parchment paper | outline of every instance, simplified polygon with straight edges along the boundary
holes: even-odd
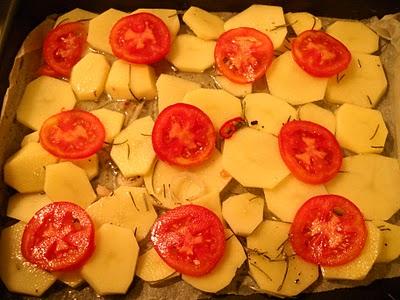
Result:
[[[16,58],[10,77],[10,85],[5,96],[0,118],[0,139],[2,143],[0,150],[0,165],[3,166],[6,159],[19,148],[19,144],[23,136],[30,131],[21,125],[15,120],[15,113],[25,87],[29,82],[35,78],[35,74],[41,62],[41,48],[44,37],[54,24],[54,18],[50,17],[31,32],[23,44]],[[387,93],[377,107],[383,114],[389,130],[389,136],[385,147],[384,154],[392,157],[399,158],[400,140],[400,76],[398,71],[400,66],[400,14],[386,16],[379,20],[375,17],[365,21],[371,28],[381,36],[381,50],[379,51],[389,84]],[[135,277],[131,287],[126,295],[99,297],[87,285],[77,289],[68,288],[61,284],[56,284],[42,297],[48,299],[167,299],[186,300],[212,297],[212,294],[205,294],[193,288],[179,279],[172,280],[153,287]],[[305,291],[307,292],[317,292],[347,287],[366,285],[379,278],[388,278],[400,276],[400,258],[389,264],[376,264],[365,280],[361,281],[345,281],[341,280],[327,281],[321,279]],[[236,278],[232,283],[217,294],[230,294],[249,295],[256,291],[257,287],[250,277],[246,276],[246,265],[238,271]],[[216,86],[209,75],[201,74],[175,73],[175,75],[193,80],[202,82],[205,87]],[[7,193],[0,193],[0,204],[4,215],[6,204]],[[399,212],[391,221],[395,223],[400,223]],[[172,73],[177,72],[168,67],[165,71]],[[324,23],[331,23],[331,19],[324,19]],[[5,185],[1,181],[1,189],[5,191]],[[38,299],[34,297],[24,297],[28,299]],[[166,67],[160,65],[161,70]],[[229,14],[221,14],[225,17]],[[2,176],[2,167],[0,172]]]

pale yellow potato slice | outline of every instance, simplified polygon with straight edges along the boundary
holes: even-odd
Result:
[[[305,12],[300,12],[292,13],[290,12],[285,14],[285,18],[287,22],[292,28],[296,34],[296,35],[300,35],[303,32],[309,30],[320,30],[322,26],[321,20],[318,18],[309,13]]]
[[[21,240],[25,227],[26,223],[20,222],[2,230],[0,244],[0,276],[3,283],[10,292],[20,293],[39,297],[56,281],[56,277],[52,274],[38,268],[25,260],[21,253]]]
[[[340,41],[351,51],[365,53],[370,54],[376,52],[379,48],[379,36],[366,25],[359,21],[347,21],[341,20],[335,22],[327,27],[326,30],[327,33]]]
[[[24,125],[34,130],[39,130],[41,127],[43,122],[51,116],[64,110],[70,110],[75,106],[76,100],[70,84],[68,82],[46,76],[40,76],[40,77],[30,82],[26,87],[16,113],[17,120]]]
[[[183,20],[190,29],[194,32],[196,36],[204,40],[216,40],[224,31],[224,22],[221,18],[198,7],[192,6],[183,14]]]
[[[169,208],[173,208],[181,204],[187,203],[189,201],[193,201],[212,192],[220,192],[228,183],[232,177],[224,171],[222,163],[222,155],[216,149],[210,159],[198,166],[187,168],[181,168],[173,166],[158,160],[154,166],[153,170],[144,176],[145,185],[149,193],[153,195],[153,204],[157,206],[163,206]]]
[[[238,239],[233,234],[228,228],[225,232],[226,241],[224,255],[213,270],[208,274],[198,277],[191,276],[182,274],[182,278],[185,282],[202,291],[214,293],[229,285],[235,275],[237,270],[243,263],[246,259],[246,255],[242,246]]]
[[[119,134],[123,125],[125,117],[122,113],[103,108],[95,110],[92,110],[91,113],[98,117],[105,129],[105,141],[109,143],[111,143],[115,137]]]
[[[369,108],[374,107],[385,93],[387,88],[387,82],[384,70],[381,62],[379,56],[352,52],[352,59],[347,69],[343,72],[329,79],[326,92],[325,99],[330,102],[337,104],[349,103]]]
[[[20,146],[23,147],[27,145],[28,143],[33,142],[39,142],[39,130],[38,130],[26,135],[25,135],[21,142]]]
[[[263,219],[264,205],[264,199],[261,198],[250,193],[245,193],[243,194],[231,196],[222,203],[222,213],[223,217],[233,231],[236,235],[245,236],[250,235],[257,226],[261,223]]]
[[[43,191],[46,166],[57,163],[58,159],[49,153],[38,143],[34,142],[29,143],[18,151],[7,160],[4,166],[4,181],[9,185],[21,193],[26,193],[39,192]]]
[[[85,281],[81,275],[80,272],[80,270],[73,270],[75,271],[55,272],[51,273],[55,276],[56,276],[57,280],[61,281],[65,284],[73,288],[76,288],[83,284]]]
[[[248,95],[244,98],[245,108],[245,114],[247,119],[250,124],[250,127],[276,135],[278,135],[283,124],[289,121],[297,118],[297,110],[285,101],[279,98],[266,93],[254,93]]]
[[[384,149],[385,144],[388,132],[386,125],[381,112],[377,110],[362,107],[350,104],[344,104],[335,111],[336,119],[336,137],[340,145],[344,148],[356,153],[381,153]]]
[[[78,8],[76,8],[58,17],[54,26],[55,27],[61,23],[74,22],[79,21],[92,19],[97,16],[98,16],[98,14],[85,10]]]
[[[103,224],[96,233],[95,242],[96,248],[92,256],[81,269],[81,275],[95,291],[98,295],[118,294],[122,294],[126,293],[133,279],[135,273],[135,269],[139,251],[139,247],[131,230],[111,224]]]
[[[146,100],[153,100],[157,95],[156,80],[155,71],[153,67],[148,65],[132,64],[130,66],[130,89],[135,98],[135,99]]]
[[[112,63],[107,79],[105,86],[105,91],[114,99],[127,99],[131,100],[135,97],[132,92],[130,88],[131,84],[131,79],[130,72],[131,64],[120,59],[117,59]]]
[[[166,59],[178,69],[183,72],[188,72],[201,73],[212,66],[214,63],[214,55],[215,41],[205,41],[195,36],[187,34],[181,34],[176,37],[172,45],[169,53],[166,58]]]
[[[104,55],[96,53],[88,53],[73,67],[71,72],[70,83],[73,90],[79,101],[80,100],[97,100],[103,92],[110,67]]]
[[[22,194],[17,193],[12,196],[8,199],[7,216],[28,223],[35,213],[43,207],[53,202],[47,195],[38,193]]]
[[[141,255],[138,258],[136,269],[136,275],[143,280],[149,282],[155,282],[163,280],[168,278],[172,278],[175,274],[178,275],[175,270],[167,265],[158,254],[154,248],[151,248]]]
[[[141,118],[134,121],[117,135],[114,140],[110,155],[113,160],[116,164],[123,175],[123,176],[128,178],[134,176],[146,174],[150,169],[156,156],[152,146],[151,135],[154,122],[150,116]]]
[[[298,256],[294,254],[288,241],[290,224],[271,220],[267,220],[260,224],[254,232],[247,239],[248,254],[249,272],[254,279],[261,290],[273,294],[281,296],[294,296],[300,293],[318,279],[319,274],[317,266],[303,260]]]
[[[375,154],[361,154],[359,155],[344,157],[341,171],[330,181],[326,185],[328,193],[340,195],[352,201],[361,211],[366,219],[371,220],[387,220],[400,209],[400,198],[397,196],[400,195],[400,173],[399,164],[397,159],[382,156]]]
[[[252,91],[252,83],[237,83],[230,80],[227,77],[223,76],[216,76],[215,78],[216,84],[220,86],[221,88],[234,96],[239,97],[243,97],[251,93]]]
[[[200,88],[201,86],[200,84],[195,82],[167,74],[161,74],[158,78],[156,82],[157,91],[158,95],[158,111],[161,112],[165,108],[170,105],[183,101],[185,94],[189,92]]]
[[[97,199],[97,197],[91,185],[88,177],[85,171],[77,166],[70,162],[60,162],[60,163],[47,166],[46,171],[44,185],[44,190],[47,196],[53,201],[63,201],[72,202],[84,208],[85,208]]]
[[[400,256],[400,226],[381,221],[376,220],[371,222],[381,231],[382,239],[382,245],[381,250],[376,260],[376,263],[388,263],[394,260]]]
[[[250,128],[244,128],[239,130],[229,139],[225,140],[223,151],[223,167],[229,174],[245,187],[268,188],[273,188],[287,176],[291,173],[281,158],[279,152],[278,139],[274,136],[265,132]]]
[[[332,267],[321,267],[321,271],[324,278],[331,279],[361,280],[365,278],[375,262],[381,250],[382,244],[382,235],[380,230],[371,222],[366,222],[367,230],[368,231],[365,245],[362,251],[359,256],[352,261],[346,264],[338,266]]]
[[[241,106],[240,100],[227,92],[223,90],[219,90],[202,88],[201,89],[197,89],[187,93],[184,97],[183,102],[193,105],[201,109],[205,113],[209,116],[214,125],[217,130],[227,121],[233,118],[241,116],[242,111]]]
[[[308,103],[303,105],[298,108],[298,116],[299,120],[311,121],[312,122],[320,125],[324,127],[334,134],[336,130],[336,119],[334,114],[329,110],[323,108],[313,103]]]
[[[63,159],[59,161],[69,161],[71,162],[85,171],[89,179],[90,180],[96,177],[99,173],[99,159],[97,154],[96,153],[91,156],[87,158],[83,159],[71,160],[65,160]]]
[[[93,18],[89,23],[87,41],[92,47],[98,50],[112,54],[112,50],[109,42],[109,38],[111,30],[115,23],[120,19],[128,15],[127,13],[112,8]]]
[[[219,192],[219,190],[215,190],[211,192],[192,201],[190,202],[193,204],[205,207],[213,212],[218,216],[222,223],[224,223],[224,221],[222,211],[221,202]]]
[[[303,203],[314,196],[327,194],[326,188],[322,185],[313,185],[305,183],[297,179],[291,174],[273,189],[264,189],[265,200],[269,211],[276,215],[281,221],[292,222],[296,213]]]
[[[324,98],[326,87],[328,82],[328,78],[323,78],[313,77],[300,68],[294,60],[290,51],[284,53],[274,60],[268,69],[266,75],[269,91],[272,95],[283,99],[293,105],[298,105],[321,100]]]
[[[277,6],[263,5],[259,5],[255,4],[234,16],[225,22],[224,27],[225,31],[235,28],[242,27],[249,27],[254,28],[266,34],[271,40],[275,49],[279,48],[282,44],[287,34],[287,30],[284,16],[283,12],[282,7]]]

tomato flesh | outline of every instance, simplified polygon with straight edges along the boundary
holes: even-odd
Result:
[[[282,127],[278,137],[280,153],[283,160],[289,169],[296,178],[304,182],[312,184],[319,184],[324,183],[332,179],[341,168],[342,160],[342,153],[339,145],[334,135],[327,129],[317,124],[311,122],[294,120],[287,123]]]
[[[246,83],[253,82],[264,75],[273,58],[273,45],[269,37],[263,33],[253,28],[242,27],[240,28],[232,29],[222,34],[217,41],[214,54],[217,67],[220,72],[232,81],[239,83]]]
[[[26,226],[22,237],[21,250],[23,256],[30,262],[47,271],[63,271],[76,269],[83,265],[90,257],[95,249],[94,238],[94,227],[90,218],[83,208],[69,202],[54,202],[40,209],[33,217]]]
[[[43,44],[43,56],[47,65],[57,73],[67,77],[69,77],[73,66],[79,61],[83,53],[87,35],[87,30],[85,24],[78,22],[60,24],[48,33]]]
[[[48,65],[47,64],[43,64],[38,70],[38,75],[41,76],[48,76],[57,78],[62,77],[62,75],[58,73],[54,70]]]
[[[237,117],[235,118],[234,118],[225,122],[221,127],[219,131],[220,136],[224,139],[229,139],[235,132],[241,128],[246,125],[246,121],[241,117]]]
[[[139,13],[127,16],[119,20],[113,27],[110,34],[110,45],[115,56],[132,63],[143,64],[151,64],[162,60],[168,53],[170,49],[171,43],[170,33],[168,28],[162,20],[156,16],[149,13]]]
[[[334,195],[321,195],[309,199],[297,212],[290,229],[290,241],[295,252],[306,261],[323,266],[336,266],[345,264],[353,260],[358,257],[364,247],[367,236],[367,230],[363,216],[359,209],[349,200],[340,196]]]
[[[214,127],[211,120],[205,113],[195,106],[181,103],[177,103],[166,108],[160,113],[155,122],[152,133],[152,140],[153,148],[156,153],[158,158],[171,164],[185,167],[199,164],[205,161],[210,157],[214,150],[215,146],[216,135]]]
[[[95,153],[102,148],[105,138],[105,131],[104,127],[98,118],[94,115],[88,112],[79,110],[71,110],[59,113],[48,118],[43,124],[40,131],[40,144],[50,153],[57,157],[65,159],[80,159],[88,157]]]
[[[320,77],[330,77],[344,71],[348,66],[351,60],[351,54],[347,47],[339,41],[325,32],[313,30],[309,30],[302,33],[292,41],[292,55],[297,64],[306,72],[313,76]]]
[[[201,276],[210,272],[217,264],[224,254],[225,244],[224,228],[218,217],[211,211],[203,207],[195,205],[183,205],[166,212],[158,218],[153,227],[151,234],[151,239],[155,249],[162,259],[170,266],[180,273],[192,276]]]

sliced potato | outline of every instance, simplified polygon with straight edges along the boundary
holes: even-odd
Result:
[[[312,103],[308,103],[298,108],[298,116],[300,120],[310,121],[320,125],[324,127],[334,134],[336,129],[336,120],[335,116],[332,112],[317,105]]]
[[[364,247],[361,253],[357,258],[350,262],[346,264],[338,266],[332,267],[321,267],[322,274],[324,278],[331,279],[361,280],[365,278],[375,262],[380,252],[382,245],[382,235],[380,230],[371,222],[366,222],[368,232],[366,242]]]
[[[300,68],[294,60],[290,51],[284,53],[274,60],[267,71],[266,76],[269,90],[272,95],[285,100],[292,105],[298,105],[320,100],[324,98],[326,88],[328,80],[327,78],[318,78],[310,75]]]
[[[21,193],[26,193],[39,192],[43,191],[46,166],[57,163],[58,159],[49,153],[38,143],[33,142],[29,143],[18,151],[7,160],[4,166],[4,181],[9,185]]]
[[[155,72],[153,67],[149,65],[130,64],[130,89],[136,99],[147,100],[153,100],[157,95]]]
[[[314,196],[326,194],[328,193],[323,185],[313,185],[305,183],[297,179],[292,175],[290,175],[273,189],[264,189],[265,197],[268,209],[281,220],[287,222],[292,222],[296,213],[303,203]]]
[[[131,79],[130,72],[131,64],[120,59],[116,59],[112,64],[109,72],[105,86],[105,91],[114,99],[128,99],[130,100],[135,98],[130,88],[131,84]]]
[[[157,206],[163,206],[168,208],[172,208],[189,201],[193,201],[212,192],[220,192],[231,179],[230,175],[224,172],[222,164],[222,157],[218,150],[215,150],[211,158],[204,163],[198,166],[185,169],[170,165],[161,161],[157,161],[152,172],[150,172],[144,177],[145,185],[150,194],[155,196],[153,204]]]
[[[17,193],[8,199],[7,216],[28,223],[33,216],[38,210],[52,202],[50,198],[46,195],[37,193],[25,194],[21,194]]]
[[[184,79],[171,75],[165,74],[161,74],[158,78],[156,84],[158,95],[158,111],[160,112],[166,107],[173,104],[183,101],[185,94],[196,89],[198,89],[202,86],[200,84],[189,80]]]
[[[38,268],[24,259],[21,253],[21,240],[26,224],[23,222],[19,222],[10,227],[3,229],[1,233],[0,248],[0,276],[2,281],[10,292],[20,293],[39,297],[56,281],[56,277],[52,274]]]
[[[376,220],[371,222],[381,231],[382,239],[382,246],[378,256],[376,260],[377,263],[386,263],[390,262],[394,260],[400,256],[400,226],[381,221]]]
[[[84,280],[80,273],[80,270],[73,270],[75,271],[55,272],[51,273],[55,276],[56,276],[57,280],[61,281],[67,285],[73,288],[76,288],[84,283]]]
[[[199,38],[192,35],[186,34],[182,34],[177,36],[172,45],[169,53],[166,58],[171,63],[182,72],[189,72],[200,73],[209,68],[213,65],[214,61],[214,55],[215,41],[205,41]]]
[[[285,124],[289,120],[293,120],[297,118],[297,111],[289,104],[283,100],[266,93],[254,93],[248,95],[244,98],[245,106],[245,114],[250,125],[250,127],[276,135],[278,135],[283,124]]]
[[[245,193],[238,195],[232,196],[225,200],[222,204],[222,213],[224,218],[231,228],[236,235],[245,236],[250,235],[257,226],[261,223],[263,219],[264,203],[264,199],[261,198],[250,193]]]
[[[340,41],[351,51],[365,53],[369,54],[373,53],[379,49],[379,36],[373,31],[363,23],[359,21],[345,21],[341,20],[335,22],[329,26],[326,30],[327,33]]]
[[[219,192],[218,190],[215,190],[211,192],[192,201],[191,203],[197,205],[202,206],[210,210],[216,214],[218,216],[222,223],[224,222],[222,211],[221,202]]]
[[[60,162],[60,163],[47,166],[46,170],[44,186],[44,190],[47,196],[54,201],[65,201],[72,202],[84,208],[85,208],[96,200],[96,195],[92,187],[85,171],[77,166],[70,162]]]
[[[204,40],[216,40],[224,31],[224,21],[219,17],[200,8],[192,6],[183,14],[183,20],[186,24],[195,34],[195,35]]]
[[[225,22],[224,27],[225,31],[235,28],[242,27],[249,27],[254,28],[268,35],[271,40],[273,44],[275,49],[279,48],[282,44],[287,34],[287,30],[284,16],[283,12],[282,7],[277,6],[263,5],[259,5],[255,4],[234,16]]]
[[[69,161],[71,162],[85,171],[89,179],[90,180],[96,177],[99,173],[99,159],[97,154],[96,153],[91,156],[87,158],[83,159],[71,160],[60,160],[63,161]]]
[[[178,275],[174,269],[168,266],[158,254],[154,248],[152,248],[141,255],[138,258],[136,270],[136,275],[143,280],[149,282],[155,282],[163,280],[167,278],[171,278],[174,274]]]
[[[344,104],[335,111],[336,118],[336,137],[340,145],[345,148],[356,153],[381,153],[383,150],[388,132],[381,112],[377,110],[362,107],[350,104]]]
[[[115,23],[120,19],[128,15],[127,13],[111,8],[89,21],[87,41],[92,47],[98,50],[112,54],[112,50],[109,42],[109,38],[111,30]]]
[[[20,146],[23,147],[27,145],[28,143],[33,142],[39,142],[39,130],[38,130],[26,135],[25,135],[21,142]]]
[[[98,15],[95,13],[85,10],[78,8],[76,8],[58,17],[55,23],[54,27],[61,23],[72,22],[73,22],[92,19]]]
[[[114,137],[118,135],[123,125],[125,117],[122,113],[103,108],[95,110],[92,110],[91,113],[98,117],[105,129],[105,141],[109,143],[113,141]]]
[[[141,118],[134,121],[116,136],[110,153],[111,157],[118,167],[123,175],[123,176],[128,178],[134,176],[146,174],[150,169],[156,156],[152,147],[151,136],[152,130],[154,123],[151,117],[147,117]]]
[[[383,68],[379,56],[372,55],[353,52],[350,64],[346,70],[335,77],[330,78],[328,82],[325,99],[330,102],[337,104],[349,103],[369,108],[374,107],[387,90],[387,82]]]
[[[397,159],[382,156],[375,154],[362,154],[344,158],[341,170],[336,177],[327,183],[326,186],[328,193],[340,195],[352,201],[361,211],[366,219],[373,220],[388,220],[400,207],[400,200],[398,196],[400,193],[400,173],[399,164]]]
[[[32,81],[27,85],[17,110],[16,115],[17,120],[24,125],[34,130],[39,130],[41,127],[43,122],[51,116],[64,110],[70,110],[75,106],[76,100],[70,84],[68,82],[46,76],[40,76],[40,77]]]
[[[133,279],[135,273],[135,269],[139,251],[139,247],[131,230],[111,224],[103,224],[96,233],[96,248],[93,254],[90,258],[84,265],[81,270],[82,277],[86,280],[98,295],[117,294],[121,294],[126,293]]]
[[[240,100],[227,92],[223,90],[219,90],[202,88],[201,89],[197,89],[187,93],[184,98],[183,102],[193,105],[199,108],[210,117],[210,118],[217,130],[227,121],[231,119],[236,117],[241,116],[241,105]]]
[[[252,83],[244,83],[246,84],[241,83],[237,83],[230,80],[227,77],[223,76],[216,76],[215,79],[216,82],[221,88],[234,96],[239,97],[243,97],[251,93],[252,91]]]
[[[225,140],[223,152],[223,166],[226,171],[241,184],[246,187],[273,188],[287,176],[290,172],[281,158],[279,151],[278,142],[277,138],[270,134],[265,132],[250,128],[243,128],[238,131],[229,139]]]
[[[214,293],[222,289],[228,285],[232,280],[236,273],[236,271],[243,263],[246,259],[246,256],[242,246],[238,239],[237,239],[229,229],[225,230],[226,241],[224,255],[213,270],[209,273],[200,277],[195,277],[182,274],[182,278],[185,282],[202,291]]]
[[[292,28],[296,34],[297,35],[299,35],[303,32],[307,30],[320,30],[322,26],[321,20],[318,18],[309,13],[305,12],[300,12],[292,13],[290,12],[285,14],[285,18],[287,22]]]

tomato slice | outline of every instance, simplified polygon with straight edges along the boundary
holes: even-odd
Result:
[[[151,64],[162,60],[169,52],[171,45],[170,33],[167,27],[163,21],[155,15],[148,13],[138,13],[124,17],[117,22],[113,27],[110,34],[110,42],[112,50],[115,56],[131,63],[144,64]]]
[[[102,148],[105,137],[105,130],[103,125],[99,119],[94,115],[88,112],[79,110],[71,110],[56,114],[48,118],[43,124],[40,131],[40,143],[46,150],[55,156],[65,159],[80,159],[88,157],[95,153]]]
[[[269,37],[263,33],[253,28],[242,27],[227,31],[218,38],[214,53],[216,65],[220,72],[232,81],[239,83],[247,83],[252,82],[264,75],[273,58],[273,45]]]
[[[47,271],[60,271],[73,270],[82,266],[90,257],[95,249],[94,234],[94,226],[89,216],[84,209],[75,204],[68,202],[54,202],[40,209],[32,218],[26,226],[22,237],[21,250],[23,256],[30,262]]]
[[[298,37],[293,40],[291,49],[293,58],[302,69],[311,75],[317,77],[330,77],[344,71],[348,66],[351,60],[351,54],[345,45],[325,32],[312,30],[302,32]]]
[[[296,178],[304,182],[312,184],[319,184],[327,182],[334,177],[341,168],[342,160],[342,153],[339,145],[334,135],[327,129],[317,124],[307,121],[301,121],[295,120],[287,123],[282,127],[278,137],[280,153],[283,160],[289,169]]]
[[[185,167],[199,164],[207,160],[213,152],[215,147],[216,135],[214,127],[209,117],[202,111],[198,108],[192,105],[181,103],[177,103],[166,108],[160,113],[155,122],[152,133],[152,138],[153,148],[156,153],[158,158],[171,164]]]
[[[229,139],[235,132],[241,128],[246,125],[246,121],[241,117],[237,117],[235,118],[234,118],[225,122],[221,127],[219,131],[220,136],[224,139]]]
[[[359,209],[349,200],[340,196],[334,195],[320,195],[312,198],[303,204],[296,214],[290,229],[290,242],[295,252],[306,261],[323,266],[336,266],[345,264],[357,258],[361,252],[365,244],[368,232],[366,226],[363,216]]]
[[[153,227],[151,234],[151,239],[155,249],[162,259],[171,267],[180,273],[192,276],[201,276],[210,272],[217,264],[224,254],[225,244],[224,228],[218,217],[211,211],[203,207],[189,204],[191,205],[183,205],[168,211],[158,218]]]
[[[41,76],[48,76],[57,78],[62,77],[62,75],[58,73],[54,70],[48,65],[47,64],[43,64],[43,65],[39,67],[38,71],[38,75]]]
[[[87,35],[87,27],[82,23],[78,22],[62,23],[49,32],[46,37],[43,46],[43,56],[47,65],[57,73],[67,77],[69,77],[73,66],[79,61],[83,53]]]

